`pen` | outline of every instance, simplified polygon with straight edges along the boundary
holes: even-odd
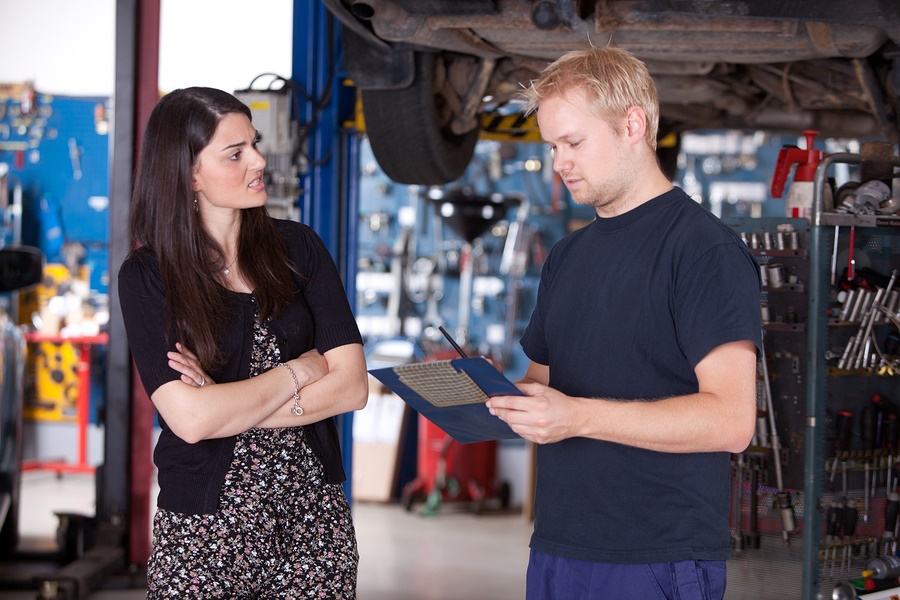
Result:
[[[443,326],[439,326],[439,329],[452,346],[459,354],[463,358],[468,358],[467,354],[463,350],[446,330]]]

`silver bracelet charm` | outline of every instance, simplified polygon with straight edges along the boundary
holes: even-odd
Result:
[[[298,379],[292,367],[286,363],[279,363],[279,366],[285,367],[290,373],[294,383],[293,404],[290,410],[296,416],[301,416],[304,412],[299,403],[300,398],[299,395],[300,387]]]

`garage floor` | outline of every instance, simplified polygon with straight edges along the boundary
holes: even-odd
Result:
[[[358,600],[467,600],[481,598],[517,600],[523,598],[529,539],[533,526],[517,512],[489,512],[476,516],[460,504],[445,503],[434,516],[424,516],[415,510],[409,513],[400,506],[356,502],[353,510],[360,552]],[[91,475],[67,474],[59,477],[49,472],[32,471],[23,474],[23,507],[20,522],[22,541],[19,549],[35,552],[54,549],[58,521],[54,513],[61,512],[94,515],[94,481]],[[90,595],[89,600],[129,600],[145,597],[145,590],[99,589]],[[36,591],[0,591],[0,600],[36,599]]]

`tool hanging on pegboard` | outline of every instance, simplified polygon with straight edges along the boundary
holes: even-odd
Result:
[[[776,497],[776,504],[779,510],[782,522],[782,540],[785,547],[790,547],[790,536],[796,529],[796,522],[789,492],[785,489],[783,480],[781,456],[781,446],[775,420],[775,413],[764,342],[765,330],[761,339],[760,358],[764,384],[764,392],[766,399],[766,405],[769,421],[769,436],[771,444],[775,469],[777,490]]]

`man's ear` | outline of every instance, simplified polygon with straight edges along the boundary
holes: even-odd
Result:
[[[630,142],[636,142],[642,140],[646,132],[646,115],[642,108],[638,106],[632,106],[626,113],[626,136]]]

